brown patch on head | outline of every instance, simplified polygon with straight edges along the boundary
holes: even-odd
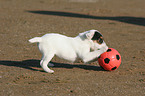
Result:
[[[96,31],[94,35],[91,40],[95,41],[93,42],[96,43],[102,44],[104,40],[102,34]]]
[[[99,40],[100,37],[103,37],[102,34],[96,31],[94,34],[94,35],[91,40]]]

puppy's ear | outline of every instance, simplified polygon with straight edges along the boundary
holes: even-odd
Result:
[[[100,38],[103,39],[100,37],[103,37],[102,34],[96,31],[91,39],[94,40],[99,40]]]
[[[87,33],[86,34],[87,39],[91,40],[93,37],[95,32],[90,31]]]

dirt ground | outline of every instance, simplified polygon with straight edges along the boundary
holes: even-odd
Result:
[[[145,94],[145,5],[145,0],[0,0],[0,67],[0,96],[144,96]],[[42,69],[39,64],[41,58],[41,54],[38,49],[36,44],[31,44],[27,41],[31,38],[37,36],[41,36],[47,33],[58,33],[73,37],[78,35],[79,33],[91,29],[97,29],[104,35],[105,41],[109,47],[117,49],[120,53],[122,57],[122,62],[120,66],[117,70],[111,72],[105,71],[99,67],[97,61],[93,63],[86,65],[82,63],[77,63],[73,64],[56,57],[51,61],[54,62],[55,66],[51,68],[55,71],[54,74],[45,73]]]

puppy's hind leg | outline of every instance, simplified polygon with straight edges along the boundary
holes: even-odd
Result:
[[[53,73],[54,71],[49,68],[48,68],[47,64],[48,65],[50,61],[54,56],[54,54],[52,53],[50,54],[48,54],[43,56],[41,61],[40,64],[44,71],[49,73]],[[51,65],[52,65],[52,64],[51,63]]]

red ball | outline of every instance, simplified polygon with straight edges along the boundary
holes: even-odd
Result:
[[[105,70],[110,71],[116,70],[120,65],[121,63],[121,57],[120,53],[116,50],[112,48],[109,48],[106,52],[102,53],[98,59],[99,65],[103,67]]]

